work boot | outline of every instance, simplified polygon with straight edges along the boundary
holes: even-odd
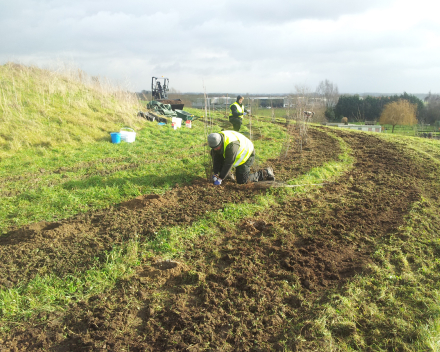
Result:
[[[225,181],[226,180],[236,181],[236,180],[235,176],[231,173],[227,173],[229,174],[225,177]]]
[[[274,181],[275,179],[273,169],[270,167],[263,169],[263,180],[268,181]]]

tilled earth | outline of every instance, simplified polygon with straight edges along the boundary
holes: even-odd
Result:
[[[114,290],[82,302],[72,303],[66,311],[48,315],[46,321],[37,325],[32,321],[11,331],[2,342],[7,350],[70,350],[193,351],[257,351],[297,349],[292,327],[303,326],[298,332],[307,340],[307,329],[302,323],[309,313],[309,302],[322,296],[327,289],[340,287],[356,273],[361,273],[370,261],[370,252],[375,238],[387,236],[401,225],[412,203],[421,197],[413,181],[424,177],[424,171],[408,159],[399,147],[370,135],[335,131],[353,149],[354,167],[337,182],[286,201],[250,218],[243,219],[235,229],[220,229],[221,236],[199,239],[190,244],[184,256],[168,263],[156,258],[145,261],[134,278],[119,283]],[[159,227],[193,223],[207,212],[221,209],[225,203],[251,201],[255,195],[266,191],[248,185],[238,186],[231,182],[221,187],[210,186],[204,179],[191,185],[178,187],[162,196],[151,195],[140,197],[111,208],[82,215],[56,223],[39,223],[15,230],[0,238],[0,285],[8,287],[30,280],[38,274],[54,273],[61,277],[76,271],[90,269],[94,257],[103,255],[104,251],[138,234],[146,240],[153,239]],[[312,129],[308,143],[301,156],[292,149],[285,158],[271,161],[278,180],[291,179],[331,160],[336,160],[341,152],[338,142],[327,134],[325,129]]]

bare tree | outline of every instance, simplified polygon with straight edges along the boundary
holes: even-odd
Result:
[[[429,95],[425,98],[426,110],[426,122],[432,124],[436,123],[437,120],[439,124],[440,122],[440,95],[436,94],[432,94],[429,91]]]
[[[299,134],[298,147],[301,154],[303,146],[307,144],[307,140],[308,124],[310,122],[309,105],[310,88],[300,85],[295,86],[296,90],[296,102],[295,104],[296,108],[296,112],[294,117],[296,124],[295,126]]]
[[[327,108],[334,108],[338,101],[339,95],[339,93],[337,85],[332,83],[332,82],[327,79],[324,79],[326,80],[320,82],[316,89],[316,93],[321,96],[324,100],[325,106]]]
[[[355,121],[360,122],[364,121],[364,118],[361,112],[359,106],[355,115],[353,117]]]
[[[168,94],[169,99],[177,99],[181,97],[181,92],[178,90],[172,87],[170,87]]]
[[[291,96],[287,97],[287,109],[285,117],[286,121],[285,123],[286,127],[288,127],[290,119],[291,119],[291,101],[290,103],[291,97],[289,97]]]
[[[271,122],[274,123],[275,121],[275,113],[273,107],[273,103],[272,99],[270,99],[271,107]]]
[[[285,117],[286,121],[285,120],[285,124],[287,131],[289,128],[289,123],[292,118],[292,113],[295,112],[290,109],[294,106],[291,102],[295,99],[293,96],[288,96],[287,99],[287,109]],[[290,148],[291,142],[291,137],[289,133],[286,133],[286,136],[281,148],[280,154],[279,158],[281,159],[286,158]]]
[[[204,129],[205,141],[207,141],[207,136],[213,132],[213,125],[214,127],[212,116],[210,112],[210,101],[208,96],[206,92],[206,88],[203,84],[204,94],[204,117],[203,115]],[[211,150],[206,142],[204,145],[204,162],[203,162],[205,170],[207,180],[208,182],[211,178],[213,170],[213,162],[210,154]]]

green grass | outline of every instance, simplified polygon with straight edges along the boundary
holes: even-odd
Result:
[[[329,293],[327,304],[316,303],[312,308],[313,314],[307,322],[311,333],[329,350],[335,349],[343,351],[364,350],[370,347],[375,351],[430,351],[436,351],[439,339],[440,313],[439,308],[440,278],[438,274],[440,267],[438,256],[440,245],[437,239],[430,237],[438,219],[436,214],[437,204],[426,199],[414,204],[405,224],[400,231],[411,239],[404,242],[396,236],[378,241],[373,257],[377,263],[370,266],[371,274],[356,277],[349,282],[343,291],[337,290]],[[38,314],[64,310],[71,301],[85,300],[94,295],[112,290],[119,280],[130,279],[145,257],[154,253],[165,259],[179,256],[185,246],[199,236],[222,236],[218,229],[220,224],[224,228],[234,228],[243,217],[251,217],[257,212],[295,196],[307,194],[312,186],[271,190],[264,196],[258,196],[254,203],[228,204],[222,211],[211,212],[190,226],[179,226],[160,229],[154,241],[146,243],[130,242],[111,251],[104,262],[96,262],[95,267],[83,273],[78,273],[61,280],[52,275],[38,277],[22,286],[0,292],[4,331],[23,320],[30,319]],[[342,151],[338,162],[330,162],[288,182],[291,184],[313,184],[340,178],[354,164],[348,145],[340,138],[332,136],[339,140]],[[413,151],[415,160],[424,152],[436,160],[440,151],[440,144],[436,141],[425,140],[421,144],[420,139],[383,135],[380,136],[396,143],[407,144]],[[179,139],[186,144],[185,133],[193,133],[183,129],[178,131],[161,131],[172,138],[175,133],[182,133]],[[261,127],[279,137],[284,137],[278,130],[268,124]],[[108,143],[102,148],[134,148],[130,144],[115,146]],[[41,159],[41,164],[49,168],[50,161]],[[125,154],[140,155],[128,149],[124,149]],[[70,165],[75,165],[80,158],[80,150],[74,161]],[[95,161],[94,157],[90,155],[85,161]],[[151,155],[152,160],[159,155]],[[182,165],[175,165],[176,170]]]
[[[169,126],[159,126],[154,122],[146,123],[143,129],[137,132],[136,141],[132,143],[111,144],[109,136],[96,142],[77,145],[63,145],[52,148],[44,148],[28,149],[16,152],[14,157],[3,158],[0,162],[0,193],[3,199],[0,205],[0,233],[4,233],[13,226],[21,226],[32,222],[56,220],[94,209],[104,208],[142,194],[154,193],[161,194],[178,183],[187,183],[198,177],[205,177],[203,162],[205,158],[205,132],[202,121],[194,121],[192,129],[184,127],[175,131]],[[255,148],[259,151],[257,160],[262,161],[279,154],[281,142],[285,137],[285,133],[280,126],[259,121],[252,125],[262,133],[271,136],[270,140],[254,140]],[[216,132],[222,128],[215,124],[211,129]],[[242,133],[247,134],[248,129],[244,125]]]
[[[86,272],[69,275],[60,279],[56,275],[38,276],[29,282],[14,288],[4,290],[0,290],[0,319],[4,324],[0,330],[6,331],[10,326],[20,321],[29,319],[40,313],[47,313],[65,310],[70,302],[87,300],[91,296],[104,292],[114,287],[118,280],[122,280],[130,277],[134,274],[135,269],[148,254],[145,248],[136,238],[121,246],[116,247],[105,255],[105,260],[102,264],[97,260],[94,267]]]
[[[413,156],[416,158],[427,158],[436,163],[440,163],[440,140],[429,139],[414,137],[401,138],[401,137],[389,134],[381,135],[381,137],[389,141],[406,147],[418,153]]]
[[[276,108],[270,109],[259,107],[261,108],[253,108],[252,114],[256,116],[267,117],[272,117],[272,113],[275,118],[283,118],[287,113],[287,109],[283,108]],[[293,110],[291,110],[291,113],[293,113]]]
[[[132,277],[145,258],[152,255],[159,256],[164,259],[178,257],[198,236],[221,237],[223,233],[219,228],[234,228],[243,218],[252,217],[257,211],[263,211],[273,205],[284,201],[288,198],[300,195],[306,196],[312,186],[308,185],[337,179],[352,166],[353,160],[349,154],[350,150],[346,143],[341,138],[331,135],[338,140],[343,151],[338,162],[333,161],[313,169],[306,175],[289,181],[294,184],[304,183],[304,187],[269,190],[266,194],[257,196],[252,203],[226,204],[222,210],[206,213],[206,216],[189,226],[163,227],[156,235],[154,241],[142,242],[136,238],[121,246],[117,246],[105,256],[106,260],[102,262],[97,261],[92,269],[74,274],[61,279],[52,274],[44,276],[38,276],[29,282],[20,284],[16,287],[8,289],[0,290],[0,319],[3,323],[1,331],[6,332],[13,326],[23,320],[28,320],[41,313],[60,312],[65,310],[70,302],[86,300],[93,295],[106,292],[114,288],[118,281]],[[275,130],[275,136],[279,130]]]
[[[440,295],[439,272],[440,264],[436,253],[440,249],[438,237],[425,245],[413,238],[424,233],[431,219],[433,209],[423,201],[414,204],[405,226],[401,229],[401,233],[407,234],[410,239],[406,241],[399,240],[398,237],[392,237],[388,240],[378,240],[374,254],[375,264],[370,265],[371,274],[356,277],[348,283],[343,293],[335,292],[329,295],[327,304],[316,304],[314,308],[318,311],[313,321],[315,338],[325,338],[326,347],[337,346],[343,351],[364,350],[368,347],[375,351],[437,351],[439,346],[438,328],[440,321]],[[431,241],[425,236],[424,241]]]
[[[407,136],[415,136],[421,133],[427,133],[431,132],[434,136],[438,136],[440,133],[439,127],[432,125],[429,126],[425,125],[424,126],[420,125],[408,126],[410,125],[396,125],[394,128],[394,132],[392,132],[394,126],[386,124],[382,124],[383,128],[382,133],[389,134],[393,134]],[[351,124],[364,125],[364,122],[348,122]],[[378,121],[376,125],[381,125]]]

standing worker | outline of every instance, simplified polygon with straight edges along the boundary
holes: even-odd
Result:
[[[273,169],[269,167],[258,171],[254,173],[250,173],[250,167],[254,164],[255,154],[253,143],[243,135],[234,131],[223,131],[218,133],[211,133],[208,137],[208,144],[211,148],[211,154],[213,161],[213,179],[214,185],[220,185],[225,178],[230,172],[232,167],[236,167],[236,179],[238,184],[244,184],[249,182],[268,181],[275,181]]]
[[[233,130],[237,132],[239,131],[242,124],[243,118],[246,114],[246,113],[250,111],[244,109],[243,103],[244,97],[238,94],[236,102],[230,105],[231,116],[230,114],[229,119],[233,126]]]

